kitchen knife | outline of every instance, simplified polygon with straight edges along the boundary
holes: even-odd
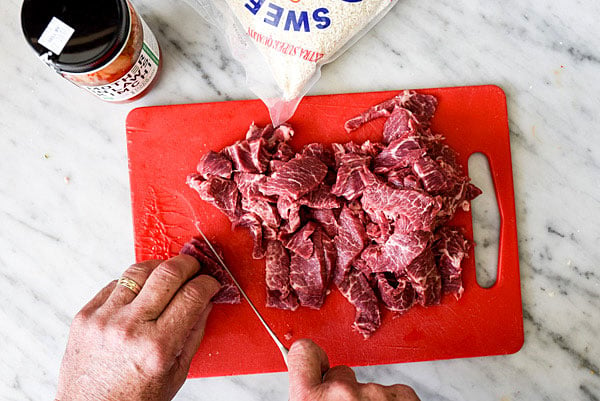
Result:
[[[287,363],[288,350],[277,337],[273,331],[268,325],[240,285],[213,246],[201,229],[197,222],[195,225],[198,231],[217,259],[223,268],[230,276],[244,298],[248,303],[255,314],[279,349],[287,367],[288,361]]]

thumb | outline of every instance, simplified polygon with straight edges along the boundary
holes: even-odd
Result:
[[[321,384],[323,375],[329,368],[329,362],[326,353],[316,344],[312,341],[307,339],[301,339],[292,344],[288,356],[288,364],[290,388],[290,401],[303,400],[317,386]]]

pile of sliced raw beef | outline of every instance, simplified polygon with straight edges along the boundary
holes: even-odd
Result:
[[[367,337],[381,325],[380,305],[394,312],[403,313],[416,304],[427,306],[439,304],[443,293],[462,296],[461,263],[471,245],[460,230],[446,225],[458,209],[469,210],[469,201],[481,193],[470,181],[456,161],[455,152],[442,142],[443,138],[429,129],[438,101],[432,96],[407,91],[368,110],[347,122],[345,128],[349,132],[376,118],[386,118],[382,143],[308,144],[297,152],[288,144],[294,134],[291,126],[283,125],[275,129],[269,125],[263,128],[252,125],[244,139],[216,153],[211,151],[202,158],[195,173],[188,178],[188,183],[205,200],[227,215],[235,227],[247,227],[254,239],[253,258],[266,260],[267,306],[291,310],[301,306],[320,309],[332,282],[356,309],[354,328]],[[239,293],[202,241],[194,240],[182,250],[201,259],[225,286],[215,301],[234,303],[240,301]]]

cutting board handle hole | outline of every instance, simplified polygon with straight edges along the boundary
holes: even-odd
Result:
[[[469,157],[468,166],[469,174],[473,183],[483,191],[482,195],[472,201],[473,235],[476,245],[474,249],[475,255],[477,283],[484,288],[492,287],[497,282],[498,262],[498,250],[500,234],[500,217],[494,184],[491,174],[488,158],[482,153],[474,153]]]

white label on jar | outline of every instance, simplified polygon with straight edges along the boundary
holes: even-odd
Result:
[[[128,100],[138,95],[146,89],[151,83],[155,77],[158,71],[160,59],[160,52],[157,40],[152,32],[140,16],[143,28],[143,46],[138,59],[129,72],[115,82],[100,86],[82,86],[86,89],[103,100],[116,102]]]
[[[58,56],[60,54],[75,31],[74,29],[56,17],[53,17],[39,38],[37,42]]]

